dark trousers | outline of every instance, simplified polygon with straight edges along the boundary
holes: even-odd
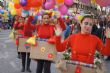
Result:
[[[30,62],[31,62],[31,59],[29,57],[30,56],[30,53],[27,53],[27,58],[26,58],[26,52],[21,52],[21,57],[22,57],[22,68],[24,68],[24,70],[26,65],[27,65],[26,69],[29,69],[30,68]],[[26,59],[28,59],[26,60]],[[26,62],[27,61],[27,62]],[[26,64],[27,63],[27,64]]]
[[[18,59],[21,55],[21,52],[18,52],[18,45],[17,47]]]
[[[50,66],[51,68],[51,61],[43,60],[37,60],[37,68],[36,73],[42,73],[43,69],[44,71],[44,73],[51,73]]]

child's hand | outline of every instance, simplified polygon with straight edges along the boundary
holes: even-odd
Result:
[[[105,34],[106,38],[110,38],[110,28],[107,28],[105,32]]]
[[[62,30],[58,24],[57,23],[55,30],[55,32],[56,36],[60,36],[62,32]]]

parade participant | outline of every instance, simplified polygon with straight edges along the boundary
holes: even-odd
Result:
[[[15,16],[15,20],[14,23],[13,28],[16,32],[15,36],[17,34],[19,34],[23,35],[23,28],[24,20],[25,18],[17,16]],[[16,39],[17,51],[18,49],[18,37],[17,35]],[[18,52],[18,58],[21,58],[20,52]]]
[[[91,32],[93,24],[93,18],[91,16],[87,15],[83,17],[80,24],[81,30],[81,32],[79,33],[70,35],[65,41],[61,43],[61,35],[60,37],[61,32],[59,28],[55,29],[60,32],[58,33],[57,31],[56,44],[57,51],[61,52],[66,50],[66,48],[70,47],[71,49],[71,60],[73,61],[82,62],[88,64],[94,64],[94,55],[97,49],[101,54],[106,55],[110,55],[110,36],[107,34],[110,32],[110,28],[106,29],[106,43],[104,46],[103,43],[97,36],[91,34]],[[79,64],[75,66],[76,68],[77,69],[73,70],[73,73],[96,73],[94,69],[92,68],[90,68],[79,66]],[[76,72],[79,71],[81,72]]]
[[[54,36],[54,26],[52,25],[50,25],[50,21],[51,17],[48,13],[44,13],[42,16],[42,20],[43,24],[41,24],[37,25],[37,29],[36,27],[37,30],[38,38],[44,39],[48,39]],[[37,62],[37,68],[36,73],[42,73],[43,71],[44,68],[44,73],[51,73],[50,66],[51,68],[51,61],[46,60],[42,60],[38,59]]]
[[[15,16],[13,21],[13,29],[16,31],[18,30],[18,25],[19,25],[19,18],[21,17],[17,16]],[[18,52],[18,58],[20,58],[20,52]],[[18,50],[18,46],[17,46],[17,50]],[[17,45],[17,44],[16,44]]]
[[[13,27],[16,31],[17,29],[17,27],[19,23],[19,19],[20,17],[19,16],[15,16],[14,19],[13,23]]]
[[[107,19],[108,19],[107,23],[107,27],[109,27],[110,29],[110,15],[109,14]],[[110,61],[110,56],[108,56],[106,60],[106,61]]]
[[[16,32],[16,34],[20,34],[23,35],[23,26],[25,19],[26,18],[17,16],[15,21],[14,24],[13,28]],[[17,40],[16,43],[18,46]]]
[[[26,18],[23,26],[23,38],[28,38],[33,36],[33,32],[35,30],[35,26],[31,24],[31,22],[34,19],[30,16],[28,18]],[[30,69],[30,62],[31,62],[31,59],[29,57],[30,56],[30,53],[29,53],[28,52],[26,53],[26,52],[21,52],[21,59],[22,59],[22,69],[21,69],[21,72],[25,72],[25,68],[26,68],[26,69],[28,72],[31,72],[31,69]],[[27,67],[25,67],[26,65]],[[27,58],[26,55],[27,55]],[[28,63],[26,64],[26,63]],[[26,62],[27,61],[27,62]]]
[[[93,34],[97,36],[97,31],[100,27],[99,24],[98,20],[99,22],[98,18],[94,18],[94,21],[91,34]]]

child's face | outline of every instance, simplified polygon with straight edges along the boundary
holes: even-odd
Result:
[[[50,21],[50,19],[49,15],[43,15],[42,19],[44,24],[48,24]]]

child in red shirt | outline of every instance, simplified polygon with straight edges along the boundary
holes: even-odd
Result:
[[[34,19],[30,16],[28,18],[26,18],[24,24],[22,25],[23,29],[22,32],[23,32],[23,36],[22,36],[23,38],[28,38],[33,36],[33,31],[35,30],[35,26],[31,24],[31,22]],[[30,53],[26,53],[26,52],[21,52],[21,55],[22,57],[21,57],[22,58],[22,69],[21,72],[25,72],[25,68],[26,68],[27,71],[29,72],[31,72],[31,69],[30,68],[31,59],[29,57],[30,56]],[[26,65],[27,67],[25,67],[25,64],[28,64]],[[27,57],[26,57],[27,54]],[[26,59],[27,59],[27,60]],[[27,62],[26,62],[27,61]]]
[[[110,55],[110,36],[108,34],[110,31],[110,29],[107,29],[106,36],[107,40],[106,38],[106,43],[104,46],[103,43],[97,36],[91,35],[92,25],[93,27],[93,21],[91,16],[84,16],[81,21],[81,25],[80,23],[81,28],[81,32],[77,34],[74,34],[68,37],[65,41],[61,43],[61,37],[59,36],[56,37],[56,45],[57,51],[61,52],[65,50],[66,50],[67,47],[70,47],[71,49],[71,60],[85,63],[92,64],[94,63],[94,55],[96,50],[98,50],[98,51],[102,53],[100,54],[106,55]],[[60,35],[61,32],[58,27],[57,30],[58,31],[60,32],[58,33],[56,34],[59,35]],[[90,73],[92,72],[92,67],[90,70]],[[80,73],[84,73],[86,72],[82,72]],[[75,73],[74,71],[73,73]]]
[[[38,34],[38,38],[44,39],[48,39],[54,36],[54,26],[52,25],[50,25],[50,18],[51,18],[49,14],[46,13],[42,15],[42,20],[43,24],[40,24],[36,26],[37,34]],[[51,73],[50,66],[51,68],[51,61],[45,60],[39,60],[41,59],[37,60],[37,68],[36,73],[42,73],[42,72],[44,68],[44,73]]]
[[[23,28],[23,27],[20,25],[24,23],[24,18],[23,17],[15,16],[15,20],[14,22],[13,29],[17,32],[14,34],[19,34],[23,35],[23,30],[22,32]],[[18,51],[18,46],[19,42],[18,39],[18,35],[14,35],[16,36],[16,41],[17,49]],[[19,51],[18,54],[18,58],[21,58],[21,55]]]

